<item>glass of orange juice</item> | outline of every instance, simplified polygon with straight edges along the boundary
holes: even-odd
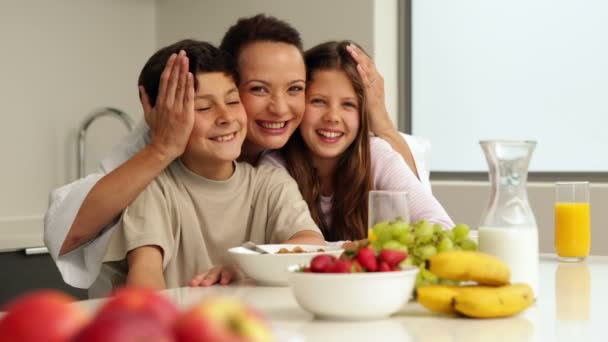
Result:
[[[566,261],[571,261],[575,262],[584,260],[589,254],[591,241],[590,212],[589,191],[589,182],[557,182],[556,187],[555,220],[555,246],[559,259]]]

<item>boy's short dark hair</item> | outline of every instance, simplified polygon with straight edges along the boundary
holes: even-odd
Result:
[[[298,31],[292,26],[286,22],[264,14],[259,14],[252,17],[240,18],[237,23],[230,27],[223,37],[220,48],[233,56],[238,63],[239,54],[243,47],[251,43],[263,41],[285,43],[293,46],[302,52],[303,48],[302,40]]]
[[[141,72],[138,80],[138,84],[143,86],[150,100],[151,105],[155,104],[157,99],[161,75],[169,58],[173,53],[177,54],[182,50],[184,50],[189,60],[189,71],[194,75],[194,86],[196,91],[198,84],[196,76],[199,73],[217,72],[221,72],[233,78],[238,85],[238,76],[234,59],[227,53],[206,42],[186,39],[162,48],[152,55],[144,66]]]

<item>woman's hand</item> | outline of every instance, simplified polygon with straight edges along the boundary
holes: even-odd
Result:
[[[217,283],[221,285],[227,285],[236,279],[238,274],[234,266],[219,266],[215,267],[208,271],[197,275],[190,281],[189,285],[192,287],[203,286],[205,287],[213,285]]]
[[[177,55],[173,54],[169,59],[161,75],[157,98],[153,108],[151,104],[149,98],[143,86],[139,86],[140,95],[145,119],[151,130],[151,143],[163,156],[168,157],[172,160],[178,157],[184,152],[193,128],[194,120],[194,83],[193,76],[189,71],[189,61],[183,49]]]
[[[357,64],[357,70],[363,82],[364,90],[366,101],[366,108],[370,114],[369,118],[370,130],[376,135],[381,136],[396,129],[387,111],[385,101],[384,80],[382,76],[376,68],[372,60],[361,50],[355,44],[350,44],[347,49],[353,59]]]

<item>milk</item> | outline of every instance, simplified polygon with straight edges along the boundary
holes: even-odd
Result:
[[[528,227],[515,227],[499,228],[481,227],[478,229],[479,251],[493,255],[497,257],[507,264],[511,271],[511,283],[525,283],[530,285],[534,292],[534,296],[538,298],[539,257],[538,236],[538,231],[536,227],[532,226]]]

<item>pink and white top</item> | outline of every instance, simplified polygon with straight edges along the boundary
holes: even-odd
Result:
[[[429,190],[420,182],[399,153],[393,150],[389,143],[378,137],[371,137],[370,142],[372,185],[372,190],[401,191],[408,191],[410,219],[413,223],[423,219],[440,224],[445,228],[452,228],[454,223],[441,205]],[[277,167],[286,168],[286,163],[277,150],[262,157],[260,164],[269,164]],[[328,224],[331,223],[332,196],[323,197],[321,199],[321,210]]]

